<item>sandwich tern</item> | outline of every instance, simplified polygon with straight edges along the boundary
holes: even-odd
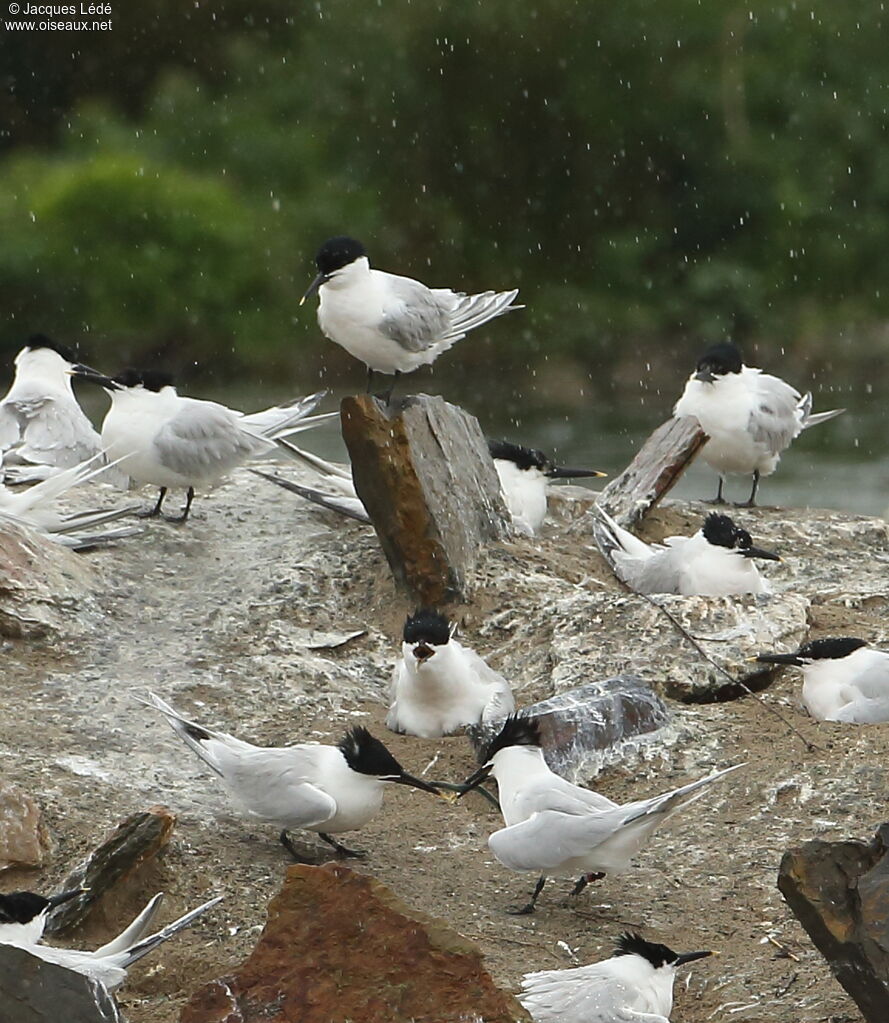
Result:
[[[491,774],[497,781],[505,827],[491,834],[487,843],[499,862],[517,872],[537,872],[539,879],[529,903],[512,913],[523,914],[532,912],[548,876],[580,876],[571,894],[578,895],[589,881],[630,870],[632,858],[642,849],[658,826],[702,795],[698,790],[744,765],[734,765],[661,795],[621,805],[596,792],[570,783],[553,772],[544,760],[537,719],[511,715],[483,753],[481,767],[465,781],[462,795],[481,784]]]
[[[739,506],[754,507],[760,478],[774,472],[781,454],[802,431],[840,415],[844,409],[812,414],[812,393],[803,394],[781,379],[743,364],[740,349],[730,341],[711,345],[701,356],[673,410],[675,416],[695,416],[709,438],[701,451],[701,458],[719,474],[718,491],[713,503],[723,503],[724,474],[753,474],[753,485],[748,501]]]
[[[75,376],[101,385],[112,400],[102,426],[102,443],[110,459],[116,460],[135,482],[160,487],[159,498],[148,516],[158,516],[169,487],[187,489],[186,503],[181,515],[168,521],[186,522],[197,485],[214,481],[250,458],[273,450],[276,437],[311,428],[331,415],[308,417],[326,392],[321,392],[252,414],[241,413],[215,402],[179,396],[170,374],[161,371],[128,369],[112,378],[79,364],[72,371]]]
[[[860,638],[842,637],[816,640],[803,645],[794,653],[762,653],[756,658],[758,662],[801,667],[803,675],[802,700],[815,719],[859,724],[865,724],[889,721],[889,653],[869,646]]]
[[[153,897],[136,919],[118,936],[97,950],[92,952],[54,947],[38,943],[14,941],[6,941],[5,944],[13,944],[46,961],[81,974],[101,983],[109,991],[113,991],[125,981],[128,968],[159,945],[189,925],[199,916],[222,900],[220,895],[184,915],[151,936],[141,938],[149,926],[163,896],[162,892]]]
[[[366,854],[347,849],[331,836],[356,829],[367,823],[381,807],[386,783],[408,785],[440,796],[436,787],[405,772],[382,742],[360,725],[349,730],[337,746],[303,743],[285,747],[258,747],[229,735],[207,729],[185,718],[152,692],[144,703],[162,712],[178,736],[216,773],[228,794],[250,814],[281,826],[280,841],[296,860],[300,858],[287,831],[295,828],[313,831],[342,857],[362,857]]]
[[[677,953],[663,944],[651,942],[634,933],[620,935],[613,958],[572,969],[534,972],[524,975],[519,1000],[537,1023],[668,1023],[673,1003],[673,987],[676,970],[682,965],[713,955],[711,951]]]
[[[779,555],[754,546],[750,534],[726,515],[713,512],[707,516],[701,528],[690,537],[676,536],[666,538],[662,544],[648,544],[617,524],[598,504],[596,508],[602,527],[599,536],[603,539],[619,577],[634,591],[645,594],[658,593],[707,596],[727,596],[736,594],[769,592],[768,584],[760,575],[754,559],[781,561]]]
[[[390,691],[390,708],[385,723],[390,730],[428,738],[449,734],[462,726],[500,719],[514,711],[515,702],[507,680],[489,667],[477,653],[455,640],[447,618],[433,610],[422,609],[407,617],[403,631],[402,656],[394,670]]]
[[[73,392],[70,371],[77,358],[71,349],[42,335],[34,334],[15,357],[15,377],[7,393],[0,401],[0,450],[8,463],[18,461],[61,468],[70,468],[98,454],[102,447],[99,435],[79,406]]]
[[[17,891],[0,895],[0,944],[30,945],[39,942],[43,935],[49,914],[58,906],[82,894],[86,889],[75,888],[47,897],[27,891]]]
[[[589,477],[601,478],[608,475],[602,471],[557,466],[541,451],[502,441],[489,441],[489,450],[499,477],[502,492],[514,526],[518,531],[528,535],[534,535],[543,523],[547,509],[547,487],[550,480]]]
[[[319,295],[318,322],[323,334],[368,366],[368,392],[375,372],[398,376],[429,364],[468,332],[507,312],[521,307],[512,304],[518,293],[517,289],[506,292],[468,295],[443,288],[431,289],[418,281],[371,268],[363,244],[349,237],[334,237],[325,242],[316,255],[317,275],[301,299],[300,305],[317,290]],[[385,397],[390,398],[394,381]]]

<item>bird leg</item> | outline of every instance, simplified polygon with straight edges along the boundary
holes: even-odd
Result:
[[[318,832],[320,838],[335,849],[338,855],[343,858],[353,858],[362,859],[366,858],[367,853],[363,851],[350,849],[333,839],[329,834]]]
[[[287,830],[283,829],[280,835],[280,842],[296,862],[305,863],[311,863],[312,861],[303,856],[298,853],[294,844]]]
[[[718,481],[718,488],[716,497],[706,503],[717,505],[723,505],[727,503],[723,496],[724,477],[719,474]]]
[[[571,893],[571,897],[577,897],[585,888],[591,882],[600,880],[606,876],[604,871],[582,874]]]
[[[542,891],[546,881],[546,876],[540,876],[538,880],[530,900],[526,905],[520,908],[506,910],[512,915],[527,915],[534,912],[537,899]]]
[[[165,497],[167,493],[167,488],[161,486],[158,499],[155,505],[151,510],[136,512],[137,517],[145,518],[158,517],[161,513],[161,508]]]
[[[187,497],[186,504],[180,516],[168,517],[167,521],[175,523],[184,523],[188,518],[191,506],[195,495],[194,488],[190,486],[187,491]]]
[[[753,474],[753,483],[751,493],[749,499],[745,502],[736,504],[736,507],[747,508],[752,508],[756,506],[756,502],[755,500],[760,479],[760,474],[758,470],[755,470]]]
[[[397,369],[394,373],[392,382],[387,391],[377,396],[388,405],[391,403],[392,395],[396,384],[401,374]]]

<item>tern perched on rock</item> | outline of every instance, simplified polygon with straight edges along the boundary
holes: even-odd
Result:
[[[418,281],[371,268],[363,244],[349,237],[334,237],[325,242],[316,255],[317,275],[305,293],[300,304],[316,291],[319,295],[318,322],[323,334],[368,366],[368,391],[371,387],[373,372],[400,375],[430,364],[468,332],[507,312],[521,307],[512,305],[518,290],[467,295],[444,288],[431,289]]]
[[[502,718],[514,711],[515,703],[509,684],[503,676],[491,669],[477,653],[454,640],[448,619],[434,610],[422,609],[407,618],[403,631],[402,657],[395,667],[390,692],[390,708],[386,721],[388,729],[423,737],[437,737],[448,734],[463,726]]]
[[[697,790],[744,765],[735,765],[661,795],[621,805],[598,793],[572,784],[554,773],[544,761],[538,722],[534,717],[510,716],[482,754],[482,766],[464,784],[464,793],[481,784],[490,774],[497,780],[502,813],[506,826],[489,837],[488,844],[498,861],[514,871],[539,873],[538,883],[528,904],[513,912],[520,914],[531,913],[548,876],[580,876],[572,894],[578,895],[589,881],[630,870],[632,858],[643,849],[657,827],[703,794]]]
[[[211,483],[249,459],[273,450],[276,437],[313,427],[331,416],[308,417],[326,392],[322,392],[248,415],[211,401],[179,396],[170,374],[161,371],[127,369],[112,379],[83,365],[74,366],[74,375],[104,386],[112,403],[102,425],[102,443],[109,459],[119,461],[121,467],[135,482],[160,487],[159,499],[148,515],[158,516],[169,487],[187,490],[186,504],[181,515],[170,521],[186,522],[197,485]]]
[[[15,357],[15,377],[7,393],[0,401],[0,450],[6,463],[22,462],[69,469],[97,455],[102,447],[99,435],[79,406],[73,392],[70,371],[77,358],[71,349],[42,335],[33,335]]]
[[[532,449],[504,441],[489,441],[489,450],[499,477],[502,491],[514,528],[527,535],[534,535],[543,523],[547,509],[547,488],[550,480],[579,478],[604,477],[606,473],[596,470],[557,466],[540,450]]]
[[[48,897],[27,891],[16,891],[0,895],[0,944],[30,945],[39,942],[43,935],[49,914],[57,907],[82,894],[85,889],[77,888],[64,891]]]
[[[300,858],[287,831],[295,828],[313,831],[342,856],[357,857],[365,855],[342,846],[332,835],[359,829],[379,811],[387,783],[406,785],[439,795],[436,787],[405,772],[382,742],[362,727],[351,728],[337,746],[305,743],[284,747],[258,747],[221,732],[211,731],[185,718],[152,692],[146,704],[160,710],[176,733],[218,777],[230,796],[250,814],[282,826],[280,841],[296,860]]]
[[[678,536],[666,538],[662,544],[648,544],[617,524],[600,506],[596,510],[602,524],[602,535],[617,574],[634,591],[646,594],[664,593],[685,595],[714,596],[769,592],[768,583],[760,576],[755,559],[781,561],[777,554],[754,546],[750,534],[726,515],[713,512],[707,516],[701,528],[690,537]]]
[[[627,933],[619,937],[614,956],[606,960],[573,969],[543,971],[526,974],[522,980],[522,991],[517,997],[537,1023],[668,1023],[673,1003],[673,987],[676,970],[682,965],[712,955],[711,951],[677,953],[663,944],[651,942],[634,933]]]
[[[196,918],[221,901],[222,897],[214,898],[186,914],[154,934],[144,938],[142,936],[149,927],[163,897],[163,892],[153,897],[135,920],[117,937],[93,952],[59,948],[27,941],[7,941],[3,943],[17,945],[40,959],[77,972],[103,984],[107,990],[113,991],[125,981],[128,968],[159,945],[192,923]]]
[[[816,640],[803,645],[794,653],[762,653],[757,658],[758,662],[801,667],[803,674],[802,699],[811,714],[815,719],[858,724],[889,722],[889,653],[869,646],[861,638],[843,637]]]
[[[732,342],[721,342],[708,348],[701,357],[673,411],[675,416],[695,416],[709,438],[701,451],[701,458],[719,474],[719,485],[714,503],[723,503],[723,487],[725,474],[753,474],[753,484],[749,499],[743,506],[754,506],[760,478],[774,472],[782,453],[803,430],[838,416],[845,409],[837,409],[817,414],[812,414],[812,394],[803,395],[779,378],[743,364],[740,350]]]

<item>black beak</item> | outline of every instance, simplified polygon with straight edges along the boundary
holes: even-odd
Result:
[[[715,375],[708,369],[698,369],[694,376],[694,379],[704,382],[711,383],[715,381]]]
[[[435,651],[428,645],[424,643],[420,643],[415,647],[413,652],[415,657],[418,661],[423,662],[434,654]]]
[[[767,560],[771,560],[781,562],[782,558],[775,553],[754,547],[739,549],[739,553],[748,558],[755,558]]]
[[[85,893],[89,889],[81,888],[74,889],[61,892],[48,898],[49,907],[53,909]]]
[[[799,667],[803,666],[805,662],[795,653],[760,653],[754,660],[764,663],[771,663],[785,665],[790,665]]]
[[[328,275],[319,272],[306,291],[300,300],[299,305],[302,306],[307,299],[318,290],[319,287],[329,279]]]
[[[463,785],[463,789],[459,794],[457,798],[461,798],[468,792],[478,787],[487,779],[491,772],[493,764],[486,764],[464,781]]]
[[[387,779],[392,781],[397,784],[409,786],[429,792],[437,796],[441,795],[440,791],[433,785],[406,773],[402,773],[401,775]]]
[[[559,479],[607,477],[607,473],[595,470],[556,466],[552,466],[546,471],[545,475],[550,478]]]
[[[113,389],[120,389],[120,385],[111,378],[90,367],[83,364],[76,364],[71,367],[70,375],[76,378],[95,383],[103,387]]]
[[[673,965],[677,967],[690,962],[713,955],[712,951],[706,950],[708,951],[697,951],[688,953],[680,954]]]

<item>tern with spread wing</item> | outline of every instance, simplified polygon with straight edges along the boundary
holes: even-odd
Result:
[[[299,304],[316,291],[319,295],[318,322],[323,333],[368,367],[368,391],[374,372],[398,376],[430,364],[470,331],[520,306],[513,305],[518,290],[467,295],[444,288],[431,289],[418,281],[371,268],[363,244],[351,238],[343,236],[326,240],[316,255],[317,274]]]
[[[513,871],[538,873],[539,879],[529,903],[514,912],[532,913],[548,876],[580,876],[572,894],[578,895],[589,881],[630,870],[632,858],[643,849],[658,826],[699,797],[703,787],[744,765],[735,765],[661,795],[621,805],[596,792],[570,783],[553,772],[544,760],[538,721],[532,717],[510,716],[482,754],[482,767],[466,780],[463,794],[481,784],[489,775],[496,778],[505,827],[489,836],[488,845],[498,860]]]
[[[740,349],[730,341],[710,346],[702,355],[673,411],[675,416],[695,416],[708,438],[701,452],[702,459],[719,474],[718,491],[713,503],[723,503],[724,476],[729,473],[754,476],[751,494],[744,507],[754,507],[760,478],[774,472],[782,453],[802,431],[840,415],[844,409],[812,414],[812,394],[801,395],[796,389],[779,378],[743,364]]]

